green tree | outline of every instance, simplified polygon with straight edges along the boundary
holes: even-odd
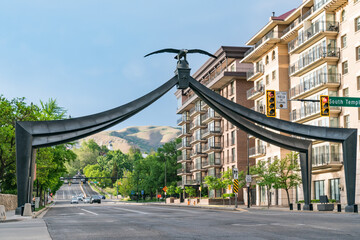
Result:
[[[271,189],[274,185],[276,181],[276,175],[277,173],[275,164],[274,164],[270,162],[263,161],[259,161],[256,165],[250,168],[251,173],[252,175],[256,175],[256,179],[259,186],[265,186],[267,194],[268,204],[268,209],[270,206],[270,191]]]
[[[276,177],[274,185],[275,190],[276,189],[283,189],[285,190],[287,195],[288,203],[290,206],[290,202],[289,189],[296,187],[301,184],[302,181],[299,172],[300,172],[300,168],[298,162],[298,153],[291,152],[281,159],[275,159],[274,164],[273,162],[276,173]]]
[[[0,95],[0,163],[0,192],[5,193],[17,193],[16,184],[16,166],[15,143],[15,125],[16,121],[26,121],[37,120],[38,116],[39,108],[35,105],[31,104],[29,105],[25,103],[25,98],[15,98],[11,100],[6,99],[3,95]]]
[[[124,174],[123,178],[117,181],[120,183],[119,186],[119,193],[123,196],[130,196],[131,192],[134,188],[134,187],[131,181],[133,172],[132,174],[130,171],[125,171]]]
[[[217,178],[213,176],[206,176],[204,179],[205,184],[207,185],[209,190],[219,190],[223,189],[223,184],[220,178]]]
[[[192,187],[185,186],[185,191],[189,196],[191,198],[196,196],[196,189]]]

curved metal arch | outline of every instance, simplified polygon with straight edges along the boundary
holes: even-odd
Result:
[[[53,121],[36,121],[16,122],[16,127],[15,131],[16,137],[16,164],[17,178],[18,200],[18,207],[22,206],[27,202],[31,202],[31,196],[34,176],[35,158],[35,149],[42,147],[51,146],[79,139],[96,133],[113,126],[125,120],[139,112],[143,109],[150,105],[166,93],[178,83],[178,77],[176,76],[149,93],[131,102],[116,108],[99,113],[82,117],[70,119]],[[22,210],[18,208],[17,213]]]
[[[246,120],[238,114],[233,111],[214,101],[205,95],[198,91],[196,87],[192,85],[190,80],[190,88],[207,104],[223,117],[242,130],[260,139],[277,146],[287,149],[295,151],[300,152],[300,160],[302,176],[303,190],[305,204],[304,206],[304,210],[310,210],[311,196],[311,174],[312,168],[311,164],[312,146],[312,142],[308,140],[299,139],[275,133],[266,129],[256,125]]]
[[[189,84],[197,88],[197,90],[219,104],[237,113],[242,117],[263,126],[286,133],[303,137],[320,140],[335,142],[341,142],[343,151],[344,168],[345,176],[347,201],[348,205],[346,206],[345,211],[350,212],[354,212],[356,180],[356,171],[357,137],[357,129],[335,128],[311,126],[290,122],[275,118],[269,118],[262,114],[247,108],[239,104],[233,102],[223,97],[207,88],[191,77],[189,77]]]

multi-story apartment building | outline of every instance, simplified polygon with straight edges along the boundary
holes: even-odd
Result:
[[[233,125],[219,115],[196,96],[190,88],[183,91],[179,90],[175,93],[178,100],[178,108],[177,113],[182,115],[177,123],[182,129],[181,133],[178,137],[183,141],[177,147],[182,153],[177,162],[182,163],[182,168],[178,169],[178,175],[182,176],[182,181],[177,185],[186,186],[200,186],[203,182],[204,177],[208,175],[219,177],[222,172],[236,167],[240,170],[246,171],[247,165],[246,133],[236,129]],[[246,81],[246,73],[252,65],[238,62],[243,58],[244,54],[249,48],[243,47],[227,47],[223,46],[214,54],[219,58],[215,59],[211,58],[193,74],[194,78],[209,88],[217,92],[228,99],[242,104],[250,108],[252,107],[252,101],[248,101],[246,97],[246,91],[251,88],[251,83]],[[209,197],[220,196],[220,192],[209,191]],[[238,195],[241,202],[243,198],[242,192]]]
[[[248,74],[247,81],[254,81],[254,88],[263,90],[255,96],[248,95],[248,99],[254,100],[256,111],[263,111],[264,100],[263,93],[264,89],[273,89],[279,91],[287,91],[290,101],[288,110],[277,110],[277,116],[282,119],[304,124],[331,127],[358,128],[358,123],[360,119],[360,112],[359,108],[339,107],[331,107],[331,117],[320,117],[320,104],[315,102],[302,102],[296,100],[303,99],[319,99],[320,95],[351,97],[359,97],[360,79],[360,0],[304,0],[300,6],[278,17],[271,17],[269,22],[254,36],[246,44],[255,46],[245,54],[242,63],[253,63],[254,73]],[[346,194],[341,144],[319,141],[313,141],[312,168],[312,199],[318,199],[322,195],[327,195],[329,199],[334,199],[339,202],[346,203]],[[266,150],[261,156],[256,156],[256,161],[269,160],[275,157],[282,157],[289,151],[266,145]],[[272,194],[275,199],[271,199],[272,204],[286,204],[285,195],[281,192]],[[359,150],[358,153],[356,201],[358,204],[360,200]],[[302,190],[300,186],[292,192],[292,201],[302,200]],[[257,204],[267,203],[265,192],[257,186],[259,198]],[[256,141],[257,146],[265,146],[261,141]]]

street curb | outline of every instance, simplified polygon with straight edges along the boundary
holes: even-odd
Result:
[[[32,218],[39,218],[37,217],[43,213],[45,214],[47,210],[48,210],[54,206],[56,204],[54,203],[53,203],[49,206],[47,206],[39,211],[34,213],[33,214]],[[38,217],[41,218],[43,217]]]

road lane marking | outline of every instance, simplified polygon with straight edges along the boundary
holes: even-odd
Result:
[[[80,209],[82,210],[89,213],[94,215],[98,215],[98,214],[84,209]]]
[[[148,214],[150,213],[135,210],[126,209],[124,208],[112,207],[112,209],[121,210],[132,212],[143,214],[146,215],[144,214]]]
[[[186,212],[195,213],[195,211],[188,210],[178,209],[167,207],[157,207],[149,206],[145,206],[143,207],[156,209],[167,210],[171,210],[175,211]]]

